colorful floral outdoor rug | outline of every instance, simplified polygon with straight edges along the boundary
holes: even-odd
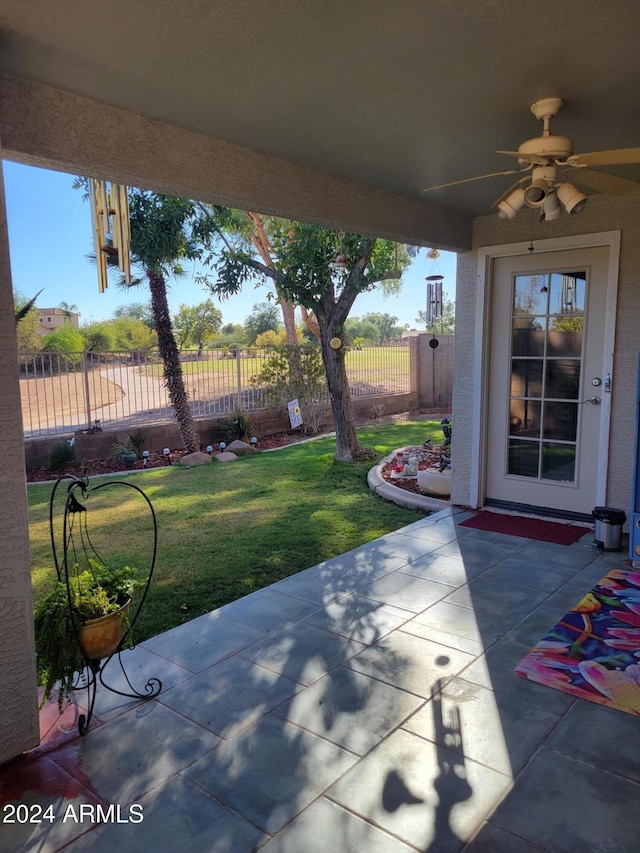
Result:
[[[517,675],[572,695],[640,716],[640,572],[616,569],[609,572],[522,660],[515,669]]]

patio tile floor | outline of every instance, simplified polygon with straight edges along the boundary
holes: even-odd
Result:
[[[450,508],[160,635],[122,655],[135,684],[155,676],[165,682],[160,696],[144,703],[98,690],[95,721],[85,739],[70,732],[84,699],[52,727],[49,708],[40,720],[50,735],[36,751],[0,768],[0,853],[23,851],[212,851],[216,853],[417,853],[519,853],[576,851],[630,853],[638,849],[640,719],[518,679],[512,670],[525,652],[611,567],[627,565],[624,554],[601,555],[591,549],[592,531],[568,547],[459,527],[467,513]],[[33,807],[26,822],[7,823],[6,803]],[[34,821],[39,806],[54,818]],[[123,677],[116,667],[110,678],[120,685]]]

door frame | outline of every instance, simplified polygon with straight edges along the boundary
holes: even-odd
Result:
[[[477,508],[484,506],[486,491],[487,438],[489,375],[489,352],[494,259],[530,254],[530,243],[516,243],[479,247],[477,258],[477,277],[475,329],[470,480],[469,487],[470,507]],[[619,230],[536,240],[533,251],[546,253],[603,246],[609,249],[606,295],[606,308],[602,375],[611,374],[614,383],[614,352],[619,262],[621,235]],[[600,409],[600,435],[598,453],[596,505],[604,504],[606,500],[611,409],[611,393],[603,393]]]

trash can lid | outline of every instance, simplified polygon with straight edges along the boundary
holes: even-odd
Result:
[[[592,513],[594,519],[611,523],[619,523],[623,524],[626,520],[626,512],[621,509],[609,507],[604,507],[595,507]]]

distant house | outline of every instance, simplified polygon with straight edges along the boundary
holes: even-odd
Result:
[[[60,308],[37,308],[39,316],[39,334],[43,336],[49,333],[59,327],[66,321],[75,328],[79,328],[79,313],[66,311]]]

